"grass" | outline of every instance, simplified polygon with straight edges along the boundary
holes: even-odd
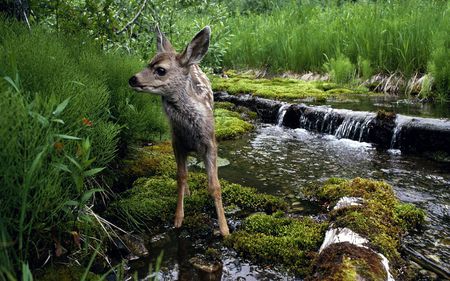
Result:
[[[223,78],[216,76],[210,76],[212,84],[213,90],[218,91],[226,91],[231,94],[251,94],[255,96],[272,99],[289,101],[305,99],[314,99],[319,101],[323,101],[329,98],[333,98],[348,97],[348,95],[361,94],[368,94],[369,90],[363,87],[353,88],[344,88],[335,83],[315,81],[308,82],[297,79],[284,78],[258,79],[255,76],[247,74],[237,74],[231,71],[227,71],[229,78]]]
[[[269,13],[252,13],[235,17],[229,22],[233,34],[228,51],[224,58],[224,66],[230,68],[266,68],[273,72],[283,72],[288,70],[301,73],[306,71],[323,72],[327,70],[326,66],[338,60],[345,61],[347,66],[342,69],[343,73],[348,73],[348,63],[357,66],[354,73],[361,77],[371,72],[380,73],[401,73],[408,78],[417,73],[425,73],[430,71],[437,76],[436,90],[446,95],[449,89],[448,77],[450,77],[448,56],[448,41],[450,28],[448,22],[450,4],[446,1],[430,1],[418,0],[404,1],[396,0],[394,1],[343,1],[335,2],[311,1],[293,2],[274,9]],[[335,75],[340,76],[336,71]]]
[[[81,233],[77,226],[80,222],[88,226],[81,235],[85,238],[91,234],[100,239],[104,238],[94,231],[86,206],[93,204],[95,199],[107,195],[104,186],[113,183],[112,170],[108,169],[117,158],[120,149],[141,139],[156,138],[166,130],[159,99],[155,97],[135,95],[125,81],[142,66],[139,60],[114,54],[105,55],[99,46],[82,36],[67,36],[54,34],[35,26],[32,33],[19,24],[0,19],[0,110],[2,114],[0,121],[1,149],[0,179],[2,190],[2,203],[0,207],[1,237],[0,258],[2,262],[1,275],[8,271],[13,277],[44,262],[48,251],[62,235],[73,232]],[[90,255],[89,247],[83,247],[83,255]]]

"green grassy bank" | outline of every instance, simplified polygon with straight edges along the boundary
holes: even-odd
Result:
[[[80,236],[81,241],[88,242],[80,245],[81,255],[91,255],[93,249],[83,245],[94,247],[103,238],[82,225],[95,227],[95,221],[89,207],[110,195],[108,188],[114,181],[113,167],[119,153],[124,152],[129,144],[158,137],[166,132],[166,125],[161,110],[159,98],[134,94],[127,84],[127,79],[141,67],[142,63],[134,58],[112,54],[105,54],[101,48],[91,40],[82,36],[54,34],[34,25],[32,33],[21,24],[0,20],[0,135],[1,157],[0,169],[1,195],[0,214],[0,280],[11,280],[21,274],[28,277],[29,269],[44,263],[50,249],[63,250],[58,244],[68,236]],[[100,240],[88,240],[91,235]]]
[[[328,72],[338,80],[344,81],[359,77],[367,78],[376,73],[399,73],[408,78],[417,73],[432,73],[436,91],[447,97],[450,87],[450,23],[449,19],[450,5],[447,1],[433,1],[411,0],[409,1],[299,1],[287,3],[278,1],[279,5],[272,8],[269,12],[251,13],[230,20],[231,30],[234,35],[230,40],[230,46],[224,58],[224,66],[231,68],[266,68],[273,72],[293,71],[298,72],[312,71],[317,72]]]

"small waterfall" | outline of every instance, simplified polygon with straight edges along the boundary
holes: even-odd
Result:
[[[398,143],[401,136],[402,129],[405,125],[407,123],[412,120],[410,119],[412,118],[405,117],[407,116],[397,115],[395,122],[395,126],[393,134],[391,141],[390,149],[400,148],[400,146]]]
[[[290,107],[290,104],[283,104],[280,108],[278,112],[277,119],[277,126],[282,126],[284,117],[288,108]]]
[[[369,132],[370,128],[369,124],[376,116],[376,114],[367,112],[354,112],[348,111],[343,121],[337,129],[334,135],[338,138],[346,138],[354,140],[362,141],[364,136],[366,136]]]
[[[306,107],[305,108],[300,115],[299,120],[299,127],[312,131],[334,135],[338,138],[348,138],[353,140],[362,141],[366,138],[370,130],[370,124],[376,117],[376,113],[365,112],[361,112],[339,109],[334,109],[326,107],[318,107],[314,108]]]

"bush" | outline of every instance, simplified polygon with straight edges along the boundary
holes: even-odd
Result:
[[[436,47],[433,51],[431,55],[431,59],[428,66],[429,71],[434,79],[433,83],[436,90],[441,98],[442,99],[450,99],[449,93],[450,85],[450,65],[449,61],[450,53],[450,44],[449,33],[447,29],[447,32],[438,32],[436,36],[435,43]],[[450,24],[450,20],[447,19],[448,24]]]
[[[349,58],[342,55],[336,57],[338,58],[333,58],[328,62],[324,65],[324,67],[330,75],[333,82],[344,84],[349,83],[354,80],[356,75],[356,71],[355,67],[352,63]]]
[[[54,242],[50,237],[59,237],[59,233],[74,231],[75,223],[67,223],[87,219],[85,206],[93,202],[94,194],[102,190],[95,178],[117,157],[118,142],[126,144],[135,142],[139,139],[164,132],[159,99],[148,96],[138,96],[128,88],[127,79],[141,67],[138,60],[113,54],[105,55],[98,46],[82,36],[67,36],[52,34],[39,27],[33,27],[32,34],[17,23],[0,20],[0,104],[0,135],[5,136],[0,139],[1,150],[0,181],[2,188],[2,203],[0,207],[0,221],[2,225],[1,245],[11,245],[5,254],[10,256],[9,271],[20,272],[22,263],[30,262],[30,268],[38,263],[42,264],[43,252],[53,247]],[[16,244],[7,238],[14,237]],[[0,259],[5,252],[1,248]]]

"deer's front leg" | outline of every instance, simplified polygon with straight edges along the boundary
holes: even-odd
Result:
[[[187,184],[187,154],[177,152],[175,148],[175,156],[177,164],[177,191],[178,195],[176,212],[175,213],[175,217],[174,226],[177,228],[181,227],[183,221],[184,215],[184,196],[189,190]]]
[[[217,155],[217,150],[214,143],[212,147],[208,148],[204,161],[208,178],[208,190],[211,196],[213,197],[217,214],[219,225],[219,229],[223,237],[229,235],[229,230],[225,216],[222,202],[221,191],[221,187],[218,178],[218,174],[216,161]]]

